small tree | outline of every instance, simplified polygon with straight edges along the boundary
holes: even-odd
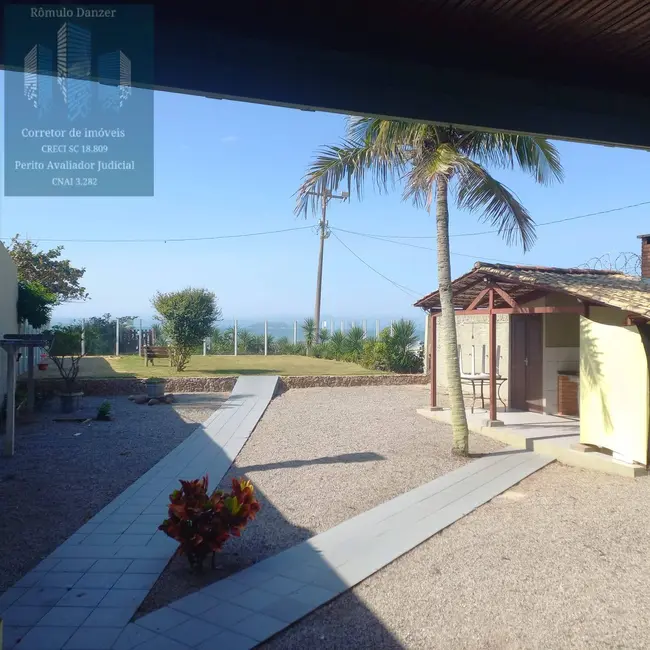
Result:
[[[52,308],[57,302],[57,296],[48,291],[41,283],[21,280],[18,284],[17,314],[19,323],[27,322],[33,327],[38,329],[46,325],[50,320]]]
[[[189,287],[180,291],[165,293],[158,292],[152,300],[152,304],[160,316],[164,333],[169,341],[171,363],[179,372],[184,370],[188,363],[193,349],[201,345],[205,339],[211,335],[215,322],[221,319],[221,311],[217,305],[215,294],[207,290]]]
[[[56,366],[64,382],[66,394],[74,392],[76,380],[80,369],[80,362],[85,354],[81,352],[82,330],[81,326],[77,325],[68,325],[66,326],[57,326],[53,327],[49,334],[53,335],[53,340],[48,351],[49,356]]]

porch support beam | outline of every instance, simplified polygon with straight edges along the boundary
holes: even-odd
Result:
[[[429,314],[429,345],[430,397],[430,410],[437,410],[437,356],[437,320],[434,314]]]
[[[491,289],[488,287],[482,290],[470,304],[467,309],[467,311],[472,311],[476,309],[483,299],[488,293]]]
[[[503,300],[513,308],[518,308],[518,304],[514,298],[503,289],[495,284],[494,289]]]
[[[490,286],[488,295],[489,305],[489,374],[490,396],[490,413],[489,418],[491,422],[497,421],[497,407],[496,398],[497,394],[496,381],[496,373],[497,361],[496,356],[497,352],[496,333],[496,325],[497,318],[494,307],[494,298],[495,288]]]

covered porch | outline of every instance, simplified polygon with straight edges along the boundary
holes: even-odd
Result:
[[[612,366],[603,374],[599,359],[604,349],[584,336],[591,328],[607,326],[625,336],[647,337],[647,325],[650,314],[650,284],[643,278],[606,270],[515,266],[477,262],[472,270],[452,283],[458,338],[459,367],[462,382],[474,387],[477,382],[485,389],[486,400],[483,408],[468,408],[467,415],[470,430],[490,436],[510,445],[542,452],[569,463],[612,473],[635,476],[645,472],[648,462],[647,453],[636,453],[635,458],[603,449],[603,443],[593,444],[594,436],[585,434],[602,426],[591,417],[589,426],[580,427],[580,402],[591,416],[593,403],[584,399],[596,386],[603,413],[613,404],[612,384],[628,383],[637,396],[635,435],[648,435],[640,421],[648,412],[647,367],[638,368],[637,359],[648,355],[641,350],[629,348],[617,367]],[[433,292],[415,303],[428,313],[427,353],[430,376],[429,407],[419,412],[435,420],[449,421],[449,412],[439,407],[438,388],[445,385],[446,371],[439,353],[438,319],[441,313],[439,292]],[[619,393],[611,422],[602,424],[608,435],[616,430],[619,441],[628,434]],[[485,361],[480,369],[472,362],[472,374],[468,373],[463,346],[471,347],[473,359],[476,348],[485,350]],[[476,319],[482,325],[472,328],[470,338],[461,330]],[[466,406],[475,406],[470,394]]]

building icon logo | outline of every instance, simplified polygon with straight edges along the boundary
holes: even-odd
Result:
[[[54,105],[54,74],[60,92],[58,97],[65,104],[68,120],[72,121],[89,116],[93,109],[92,60],[92,40],[90,30],[67,21],[58,29],[56,43],[56,73],[54,67],[52,51],[41,44],[34,45],[24,59],[24,95],[41,116],[50,112]],[[101,111],[119,112],[131,94],[131,61],[120,49],[97,56],[97,75],[99,83],[96,101]]]

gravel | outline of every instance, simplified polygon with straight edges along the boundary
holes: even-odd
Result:
[[[221,485],[228,489],[232,477],[245,475],[252,480],[262,505],[258,518],[248,526],[241,538],[229,541],[217,557],[218,569],[199,575],[190,575],[185,557],[178,557],[171,562],[143,604],[141,612],[154,610],[201,587],[301,542],[381,503],[449,472],[468,461],[451,455],[451,431],[448,426],[432,422],[416,414],[416,409],[427,403],[427,388],[423,386],[383,386],[377,387],[313,388],[291,390],[274,399]],[[471,436],[471,450],[478,453],[500,449],[502,445],[482,436]]]
[[[0,558],[0,592],[4,591],[72,534],[85,522],[181,442],[228,397],[222,394],[176,395],[177,402],[172,406],[164,405],[155,406],[137,405],[125,398],[84,397],[84,410],[77,414],[94,416],[99,405],[107,399],[112,403],[114,420],[107,422],[92,421],[86,424],[52,421],[58,415],[56,403],[49,404],[50,409],[38,414],[34,422],[20,426],[16,433],[16,450],[13,458],[0,457]]]
[[[323,608],[259,647],[267,650],[328,649],[445,650],[628,649],[649,649],[648,624],[650,617],[650,480],[612,477],[555,463],[530,477],[428,541]]]

